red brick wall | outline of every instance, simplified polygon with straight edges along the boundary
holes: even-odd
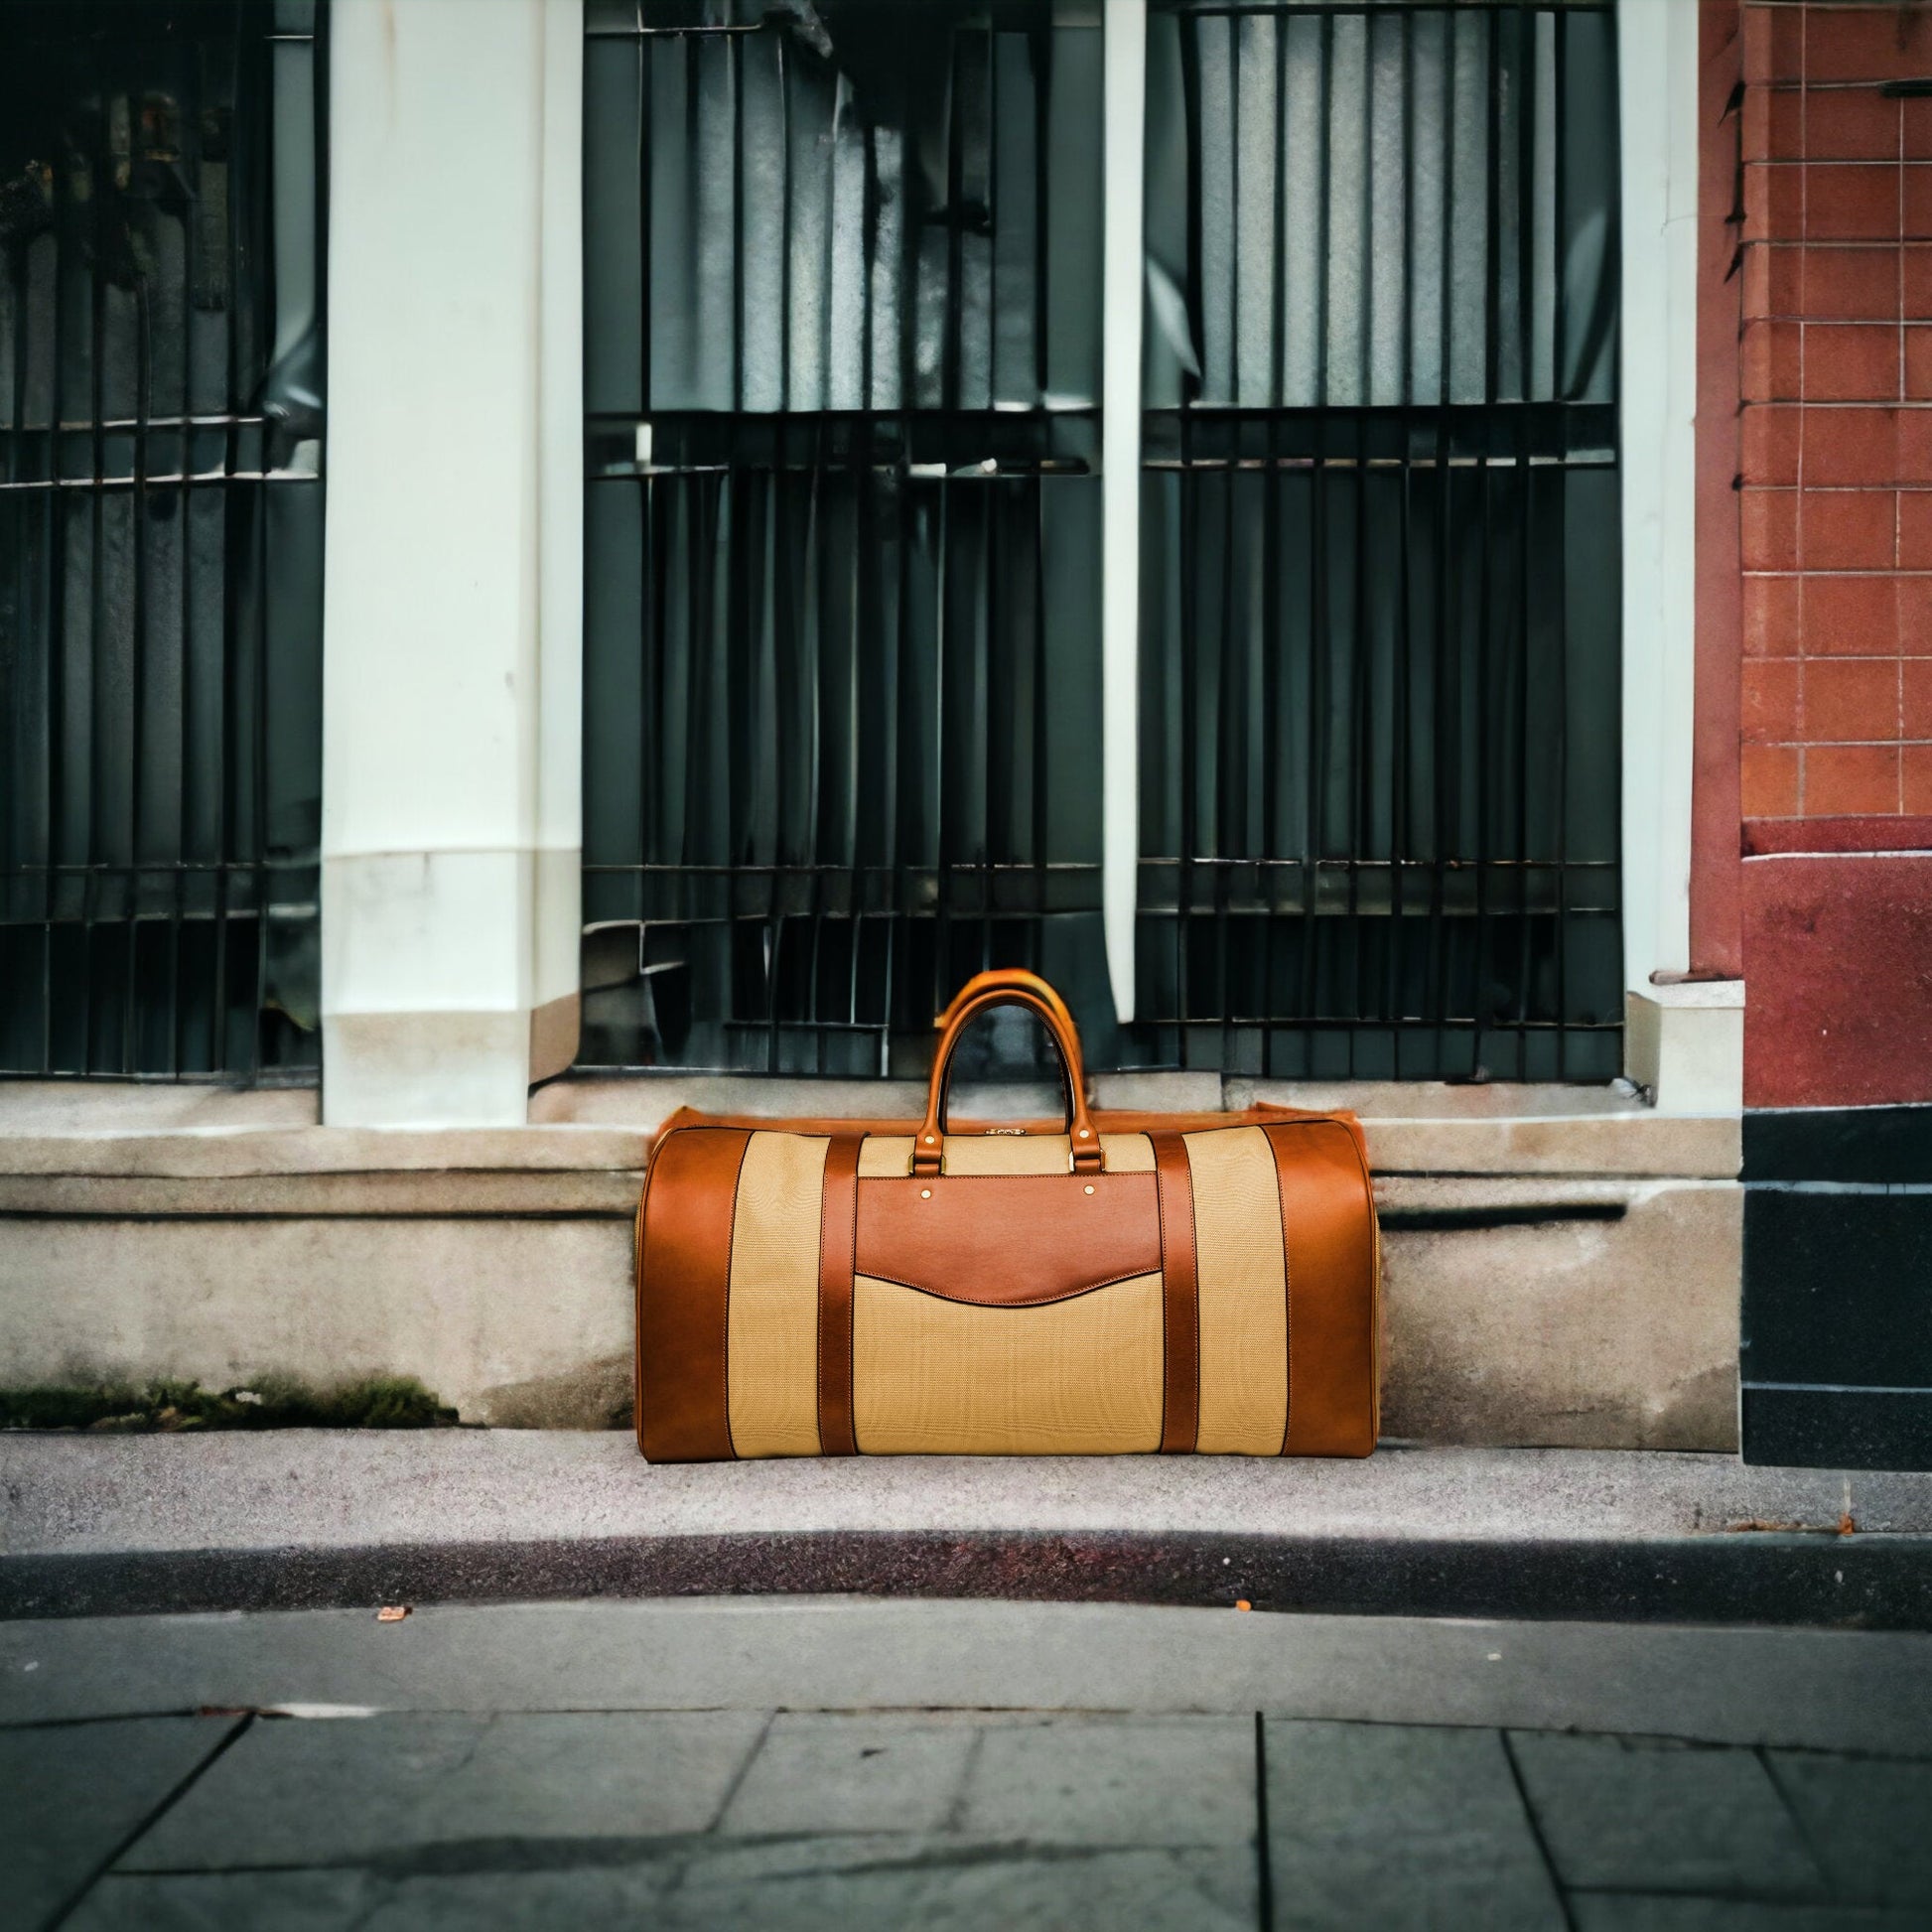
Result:
[[[1702,127],[1708,154],[1727,155],[1736,186],[1729,208],[1712,206],[1709,168],[1701,218],[1734,236],[1732,296],[1702,283],[1703,304],[1735,301],[1735,355],[1715,363],[1701,335],[1700,432],[1707,452],[1735,437],[1735,560],[1701,555],[1699,568],[1742,571],[1737,615],[1740,961],[1746,982],[1746,1104],[1761,1106],[1932,1100],[1932,99],[1885,94],[1885,81],[1932,81],[1932,7],[1919,0],[1879,6],[1789,0],[1707,6],[1704,57],[1709,80],[1720,57],[1741,72],[1742,93]],[[1708,378],[1733,370],[1738,404],[1732,424],[1720,425]]]
[[[1746,818],[1932,814],[1932,99],[1887,98],[1874,82],[1932,75],[1932,12],[1919,5],[1864,7],[1753,3],[1744,8],[1742,336],[1740,340],[1743,598],[1742,791]]]

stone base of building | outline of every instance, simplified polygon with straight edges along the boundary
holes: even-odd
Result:
[[[628,1424],[631,1399],[631,1223],[649,1132],[674,1108],[885,1116],[917,1111],[910,1086],[657,1079],[560,1081],[533,1096],[534,1125],[498,1130],[335,1129],[317,1125],[314,1093],[21,1085],[0,1090],[0,1357],[11,1388],[175,1379],[225,1389],[268,1377],[323,1387],[372,1375],[415,1376],[468,1424],[600,1430]],[[1596,1090],[1412,1087],[1313,1092],[1228,1081],[1222,1099],[1354,1105],[1367,1122],[1386,1238],[1384,1434],[1395,1440],[1444,1444],[1726,1450],[1737,1447],[1737,1350],[1742,1209],[1736,1118],[1666,1118]],[[1101,1105],[1202,1105],[1195,1075],[1184,1097],[1146,1077],[1098,1084]],[[987,1113],[1046,1112],[1045,1093],[992,1090]]]

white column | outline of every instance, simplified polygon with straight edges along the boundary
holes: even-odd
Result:
[[[1146,0],[1110,0],[1104,11],[1103,449],[1102,723],[1103,727],[1103,932],[1117,1016],[1122,1023],[1133,1019],[1136,1001],[1135,933],[1139,867],[1138,721],[1142,321],[1144,297],[1144,162]]]
[[[584,35],[582,0],[543,0],[544,87],[540,331],[538,759],[533,975],[530,1077],[538,1080],[565,1069],[576,1056],[580,1012],[584,489],[582,137]]]
[[[552,553],[573,552],[582,464],[569,460],[556,411],[581,414],[570,368],[545,365],[545,333],[576,325],[575,265],[558,290],[546,286],[575,248],[577,6],[524,0],[338,0],[332,14],[329,491],[325,597],[323,897],[324,1119],[333,1124],[501,1125],[525,1121],[529,1081],[570,1054],[554,1010],[563,983],[554,933],[575,894],[576,772],[574,579]],[[566,156],[546,136],[546,104],[568,94],[573,122]],[[569,244],[547,229],[547,217],[571,221]]]
[[[1688,967],[1695,699],[1695,562],[1699,9],[1676,0],[1621,0],[1618,6],[1622,247],[1621,363],[1623,556],[1623,837],[1626,1068],[1665,1112],[1735,1112],[1741,1108],[1743,988],[1740,982],[1679,984]]]
[[[1681,972],[1688,966],[1695,666],[1695,464],[1699,8],[1672,0],[1622,0],[1618,8],[1622,233],[1621,362],[1623,557],[1623,809],[1625,983],[1632,991],[1648,987],[1653,970]]]

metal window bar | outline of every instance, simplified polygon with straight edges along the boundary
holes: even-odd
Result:
[[[587,11],[585,137],[587,502],[584,1064],[850,1074],[923,1071],[935,1009],[978,967],[1024,963],[1061,982],[1106,1055],[1107,991],[1100,904],[1098,421],[1101,52],[1098,11],[1079,0],[905,7],[850,0],[777,10],[758,0],[593,0]]]
[[[1216,4],[1154,0],[1149,19],[1141,733],[1141,875],[1134,1046],[1143,1061],[1286,1076],[1606,1080],[1620,1069],[1616,131],[1613,10],[1606,4]]]
[[[313,0],[180,0],[166,8],[98,0],[14,0],[0,71],[0,1073],[305,1083],[317,1077],[323,407],[322,249],[323,12]]]

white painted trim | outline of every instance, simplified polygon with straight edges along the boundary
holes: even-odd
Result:
[[[530,1075],[539,1080],[561,1070],[575,1057],[581,958],[584,501],[582,141],[584,45],[583,0],[544,0],[542,170],[538,343],[539,433],[538,529],[539,611],[536,705],[537,749],[532,997],[535,1013],[555,1013],[560,1024],[533,1031]]]
[[[1680,0],[1618,0],[1621,184],[1621,463],[1623,529],[1623,922],[1626,989],[1648,995],[1653,972],[1688,970],[1695,683],[1695,490],[1699,9]]]
[[[1103,732],[1103,931],[1117,1017],[1124,1024],[1135,1017],[1135,940],[1139,864],[1138,727],[1144,176],[1146,0],[1110,0],[1104,14],[1103,448],[1102,728]]]

